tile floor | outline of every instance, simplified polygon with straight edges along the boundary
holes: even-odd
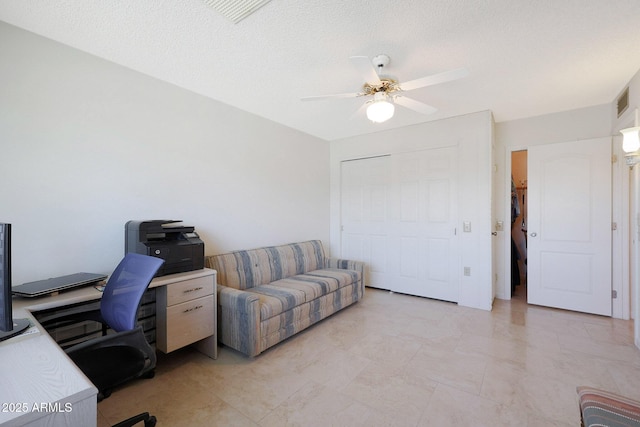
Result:
[[[633,322],[527,305],[521,295],[510,301],[496,300],[492,312],[460,307],[453,304],[368,288],[363,300],[252,359],[221,345],[218,360],[212,360],[189,348],[159,357],[155,379],[137,381],[118,390],[98,405],[98,426],[106,426],[143,411],[149,411],[158,418],[158,426],[501,426],[580,426],[575,388],[579,385],[596,386],[640,400],[640,351],[633,344]]]

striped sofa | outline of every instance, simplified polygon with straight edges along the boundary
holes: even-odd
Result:
[[[218,338],[223,344],[252,357],[362,298],[364,294],[363,272],[364,266],[363,262],[327,258],[320,240],[303,242],[207,256],[205,260],[207,267],[217,270],[218,290]]]

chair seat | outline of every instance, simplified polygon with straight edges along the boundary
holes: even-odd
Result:
[[[143,352],[136,348],[128,346],[111,346],[92,351],[83,351],[70,355],[72,359],[76,364],[94,384],[100,391],[107,390],[117,386],[131,379],[136,378],[143,369],[145,364],[145,356]]]

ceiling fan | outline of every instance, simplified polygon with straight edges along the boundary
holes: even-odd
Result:
[[[395,110],[394,103],[423,114],[431,114],[436,112],[437,108],[404,96],[405,92],[462,78],[468,75],[468,69],[461,68],[436,74],[401,83],[394,78],[383,74],[383,70],[390,62],[389,56],[382,54],[376,56],[371,60],[365,56],[351,56],[350,61],[364,78],[365,82],[361,92],[304,97],[303,101],[321,100],[335,98],[348,98],[366,96],[371,98],[362,106],[366,108],[368,120],[380,123],[392,118]]]

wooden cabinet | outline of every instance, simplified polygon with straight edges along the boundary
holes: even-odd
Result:
[[[147,341],[158,350],[167,353],[197,342],[197,348],[209,357],[217,358],[216,270],[204,269],[194,271],[163,276],[153,279],[142,299],[138,312],[138,324],[142,325]],[[93,322],[82,322],[69,325],[52,324],[47,327],[47,331],[61,347],[65,348],[102,335],[101,326]],[[99,293],[92,288],[80,291],[92,293],[93,298],[76,303],[46,308],[33,313],[38,321],[43,322],[63,314],[69,314],[77,310],[85,310],[89,308],[99,308]],[[74,292],[63,295],[70,297]]]
[[[213,358],[217,358],[216,313],[216,274],[215,270],[204,269],[193,272],[183,273],[160,277],[154,280],[151,285],[156,289],[156,345],[158,350],[167,353],[191,344],[198,343],[198,349]]]

